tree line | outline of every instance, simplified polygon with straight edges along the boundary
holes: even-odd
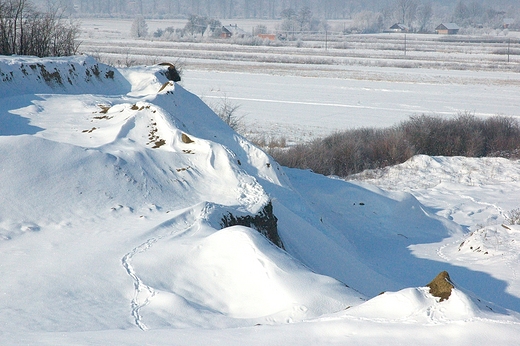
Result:
[[[353,19],[355,15],[364,12],[378,13],[383,15],[386,20],[390,20],[389,15],[397,22],[408,25],[413,22],[419,23],[422,17],[431,15],[444,21],[448,21],[461,19],[478,24],[487,18],[499,14],[509,17],[516,17],[520,8],[519,0],[496,0],[490,1],[470,0],[320,0],[60,0],[59,4],[71,14],[82,16],[102,16],[111,17],[115,16],[132,17],[139,15],[156,18],[186,18],[190,15],[204,16],[223,19],[240,18],[280,19],[283,11],[287,9],[291,9],[297,12],[303,8],[309,8],[318,19]],[[50,0],[33,0],[44,5]]]
[[[41,11],[32,3],[26,0],[0,0],[0,55],[32,55],[40,57],[53,56],[63,56],[75,54],[78,47],[76,40],[79,33],[79,27],[76,25],[63,19],[63,12],[58,8],[50,8],[46,11]]]

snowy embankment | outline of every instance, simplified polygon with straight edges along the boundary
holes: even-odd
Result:
[[[166,78],[164,66],[115,69],[85,57],[54,59],[6,57],[0,59],[0,199],[0,336],[4,344],[115,344],[170,343],[173,337],[181,344],[249,344],[354,342],[368,344],[438,343],[448,335],[459,335],[459,344],[470,344],[487,333],[500,334],[496,343],[508,344],[520,335],[519,299],[505,291],[498,279],[469,269],[453,267],[439,259],[416,254],[421,245],[464,238],[464,228],[423,205],[409,193],[388,191],[284,168],[225,125],[201,100]],[[448,266],[456,285],[450,298],[442,302],[423,286]],[[241,220],[263,232],[278,233],[285,252],[252,228],[239,225],[229,226],[229,220]],[[380,291],[395,291],[375,297]],[[492,300],[504,309],[484,301]]]

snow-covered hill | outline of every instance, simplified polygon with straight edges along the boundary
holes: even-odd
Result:
[[[164,66],[116,69],[86,57],[43,59],[24,57],[0,57],[0,338],[3,344],[143,344],[170,344],[174,338],[177,344],[313,344],[337,342],[404,344],[436,344],[448,334],[461,336],[455,343],[470,344],[489,332],[500,333],[494,343],[508,344],[520,336],[520,306],[516,290],[506,290],[501,281],[469,266],[456,266],[436,245],[466,238],[467,225],[456,224],[436,209],[419,202],[412,194],[400,191],[390,192],[368,185],[319,176],[310,172],[283,168],[222,122],[200,99],[166,78]],[[457,285],[452,296],[444,302],[430,294],[425,285],[445,268]],[[260,234],[269,234],[279,247]],[[445,257],[433,258],[437,251]]]

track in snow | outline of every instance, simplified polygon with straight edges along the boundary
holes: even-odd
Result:
[[[144,331],[149,329],[143,321],[141,310],[150,303],[153,298],[157,293],[155,289],[147,284],[139,277],[131,263],[133,258],[137,255],[145,252],[164,237],[174,235],[179,236],[192,228],[207,212],[207,208],[202,208],[198,205],[189,209],[186,211],[157,226],[152,232],[159,232],[157,236],[149,238],[144,242],[133,249],[122,257],[121,262],[127,273],[132,279],[134,283],[134,296],[131,302],[131,312],[134,322],[138,328]],[[161,230],[165,230],[168,232],[160,233]]]

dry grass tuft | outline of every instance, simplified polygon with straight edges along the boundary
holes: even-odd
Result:
[[[111,106],[109,105],[98,104],[98,108],[99,106],[101,110],[100,109],[99,113],[104,114],[108,113],[109,109],[110,111]]]

